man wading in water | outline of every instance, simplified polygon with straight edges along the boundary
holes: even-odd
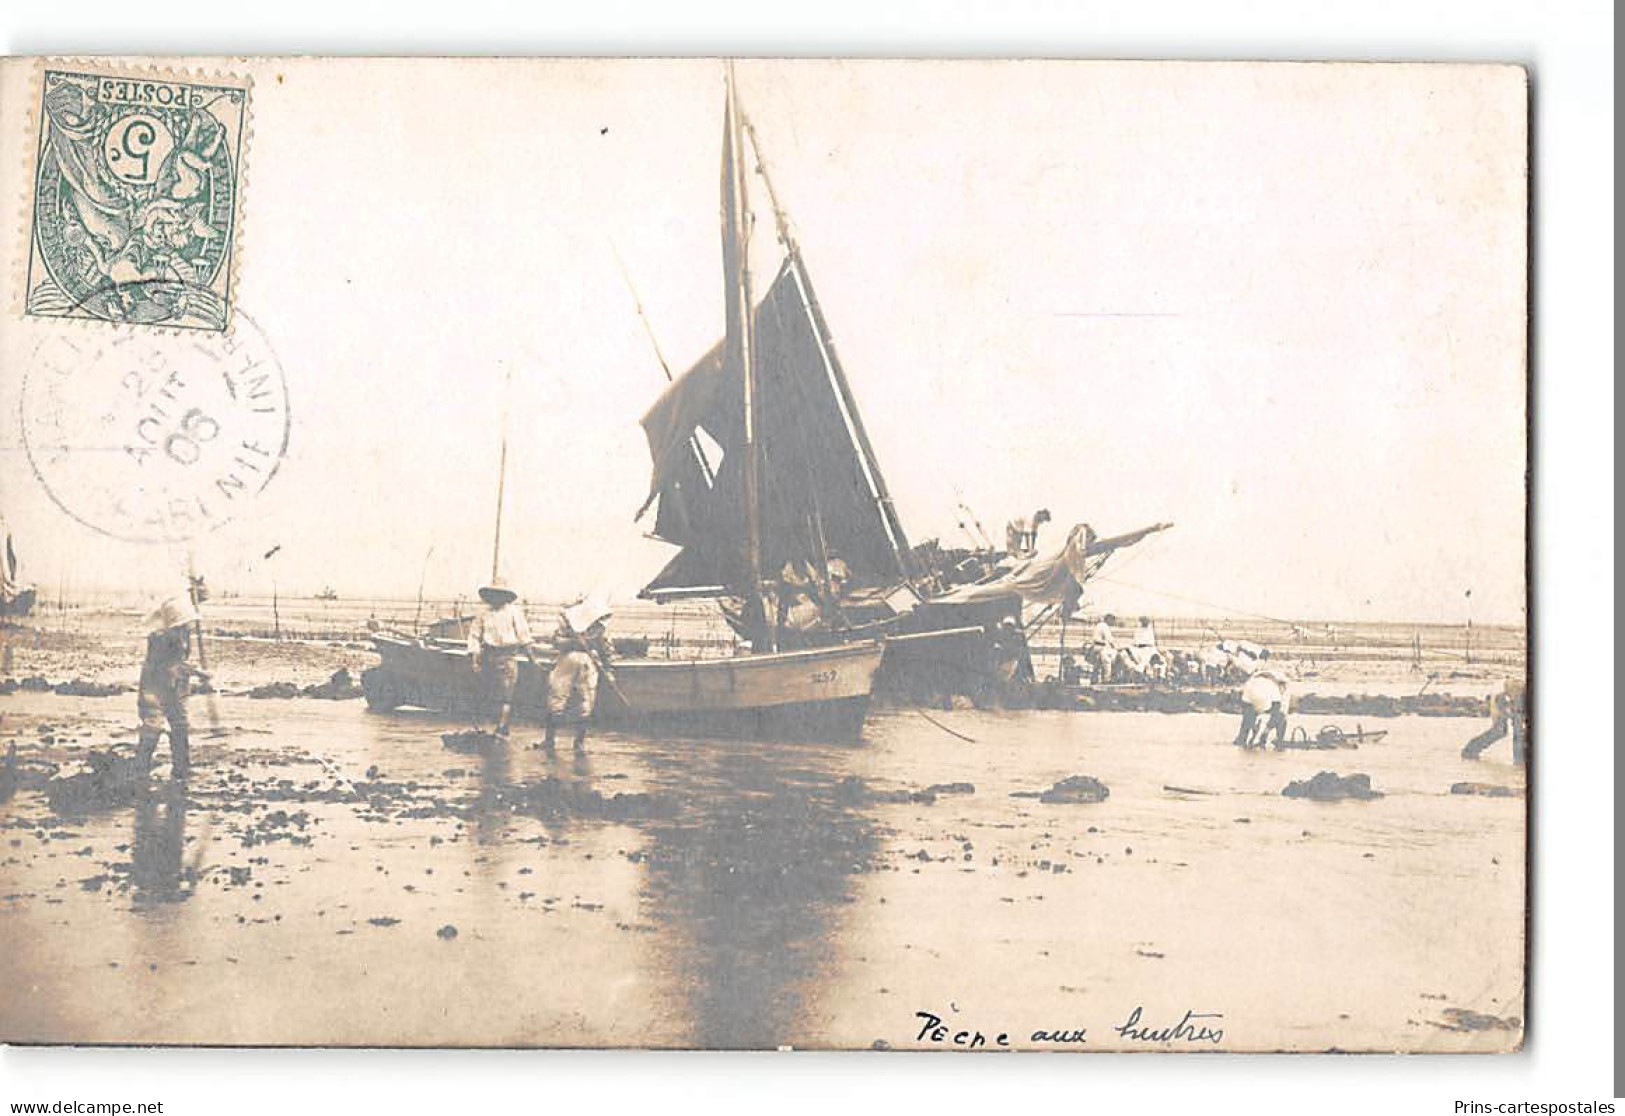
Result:
[[[1273,730],[1277,750],[1281,749],[1287,734],[1286,707],[1288,703],[1286,677],[1269,666],[1270,651],[1264,648],[1241,691],[1242,721],[1234,743],[1244,748],[1265,747]],[[1263,729],[1255,734],[1262,717]]]
[[[193,627],[198,623],[198,613],[190,595],[180,595],[165,600],[147,617],[147,647],[138,690],[138,709],[140,724],[136,753],[139,774],[144,777],[150,769],[158,740],[167,727],[170,739],[173,779],[184,779],[190,774],[189,728],[186,705],[192,677],[208,682],[208,676],[188,662]]]
[[[1526,706],[1526,685],[1523,679],[1508,679],[1501,693],[1492,695],[1489,700],[1492,722],[1490,728],[1472,739],[1461,751],[1462,759],[1477,759],[1483,751],[1510,732],[1512,739],[1512,759],[1515,764],[1523,764],[1526,760],[1527,713]]]
[[[554,750],[556,725],[561,718],[575,723],[574,749],[584,751],[588,721],[595,710],[599,678],[608,671],[611,653],[605,627],[611,611],[601,603],[582,601],[565,609],[552,641],[561,655],[549,674],[546,732],[542,747],[549,751]]]
[[[471,624],[467,643],[475,671],[484,677],[485,703],[497,698],[499,705],[496,736],[509,736],[513,700],[518,676],[518,659],[521,653],[534,658],[531,649],[532,640],[522,608],[517,603],[518,596],[501,578],[493,578],[491,583],[479,589],[479,596],[488,608]]]

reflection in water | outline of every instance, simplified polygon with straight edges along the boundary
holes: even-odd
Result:
[[[184,785],[171,782],[156,787],[143,783],[136,792],[131,850],[131,883],[136,903],[142,905],[181,902],[193,896],[196,872],[185,865],[183,854],[188,803]]]
[[[702,1048],[770,1048],[792,1040],[800,1030],[802,1005],[832,951],[840,907],[850,900],[851,875],[866,870],[877,844],[873,823],[838,793],[835,775],[800,768],[792,751],[747,749],[707,754],[696,747],[672,774],[685,809],[676,821],[653,825],[648,846],[648,904],[674,943],[674,959],[689,1000],[683,1011],[694,1027],[690,1042]]]
[[[499,842],[508,829],[507,812],[503,804],[503,794],[510,780],[511,758],[507,741],[501,741],[480,751],[480,780],[478,792],[473,805],[475,841],[482,846]]]

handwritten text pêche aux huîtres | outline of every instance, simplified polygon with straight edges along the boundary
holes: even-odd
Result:
[[[1075,1046],[1088,1044],[1088,1029],[1084,1027],[1066,1027],[1054,1029],[1039,1029],[1013,1037],[1008,1030],[964,1026],[952,1019],[929,1011],[915,1011],[919,1025],[914,1042],[928,1046],[953,1046],[965,1049],[1012,1049],[1018,1046]],[[1144,1007],[1137,1004],[1122,1021],[1109,1029],[1128,1044],[1166,1048],[1213,1047],[1221,1045],[1224,1035],[1222,1013],[1186,1010],[1178,1021],[1168,1025],[1145,1020]]]

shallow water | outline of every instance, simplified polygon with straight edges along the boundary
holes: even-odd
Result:
[[[1027,1049],[1036,1030],[1085,1031],[1083,1048],[1500,1049],[1519,1041],[1523,991],[1524,799],[1450,795],[1460,779],[1523,787],[1502,742],[1477,764],[1456,756],[1478,720],[1389,718],[1387,740],[1349,752],[1244,753],[1227,744],[1236,726],[1224,715],[932,712],[958,739],[917,712],[875,713],[862,746],[593,737],[585,757],[534,751],[527,735],[491,755],[460,755],[440,735],[464,726],[421,715],[368,716],[357,702],[219,701],[228,736],[195,743],[199,770],[184,795],[157,793],[79,818],[57,818],[27,785],[0,812],[0,1036],[14,1041],[671,1046],[919,1046],[920,1014]],[[16,695],[0,711],[25,763],[70,763],[132,722],[132,700]],[[1367,772],[1383,799],[1325,804],[1281,797],[1281,787],[1322,770]],[[1138,1006],[1146,1028],[1174,1026],[1186,1010],[1211,1015],[1222,1041],[1145,1041],[1114,1032]],[[1048,805],[1011,793],[1042,790],[1073,773],[1097,776],[1112,793],[1099,805]],[[909,792],[959,781],[975,791],[909,799]],[[1452,1008],[1494,1017],[1510,1029],[1466,1026]],[[1300,717],[1306,730],[1351,719]]]

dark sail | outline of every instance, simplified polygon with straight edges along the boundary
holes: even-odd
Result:
[[[829,362],[793,260],[786,260],[755,313],[755,337],[762,563],[764,576],[775,578],[788,562],[820,573],[828,557],[840,556],[857,584],[883,584],[904,574],[899,555],[908,545],[887,518],[834,368]],[[642,420],[655,467],[650,497],[660,500],[655,534],[684,548],[648,587],[645,593],[703,587],[741,588],[748,574],[742,474],[744,451],[742,375],[718,345],[672,384]],[[692,439],[697,428],[722,448],[721,460],[710,459],[716,482],[708,485]]]

